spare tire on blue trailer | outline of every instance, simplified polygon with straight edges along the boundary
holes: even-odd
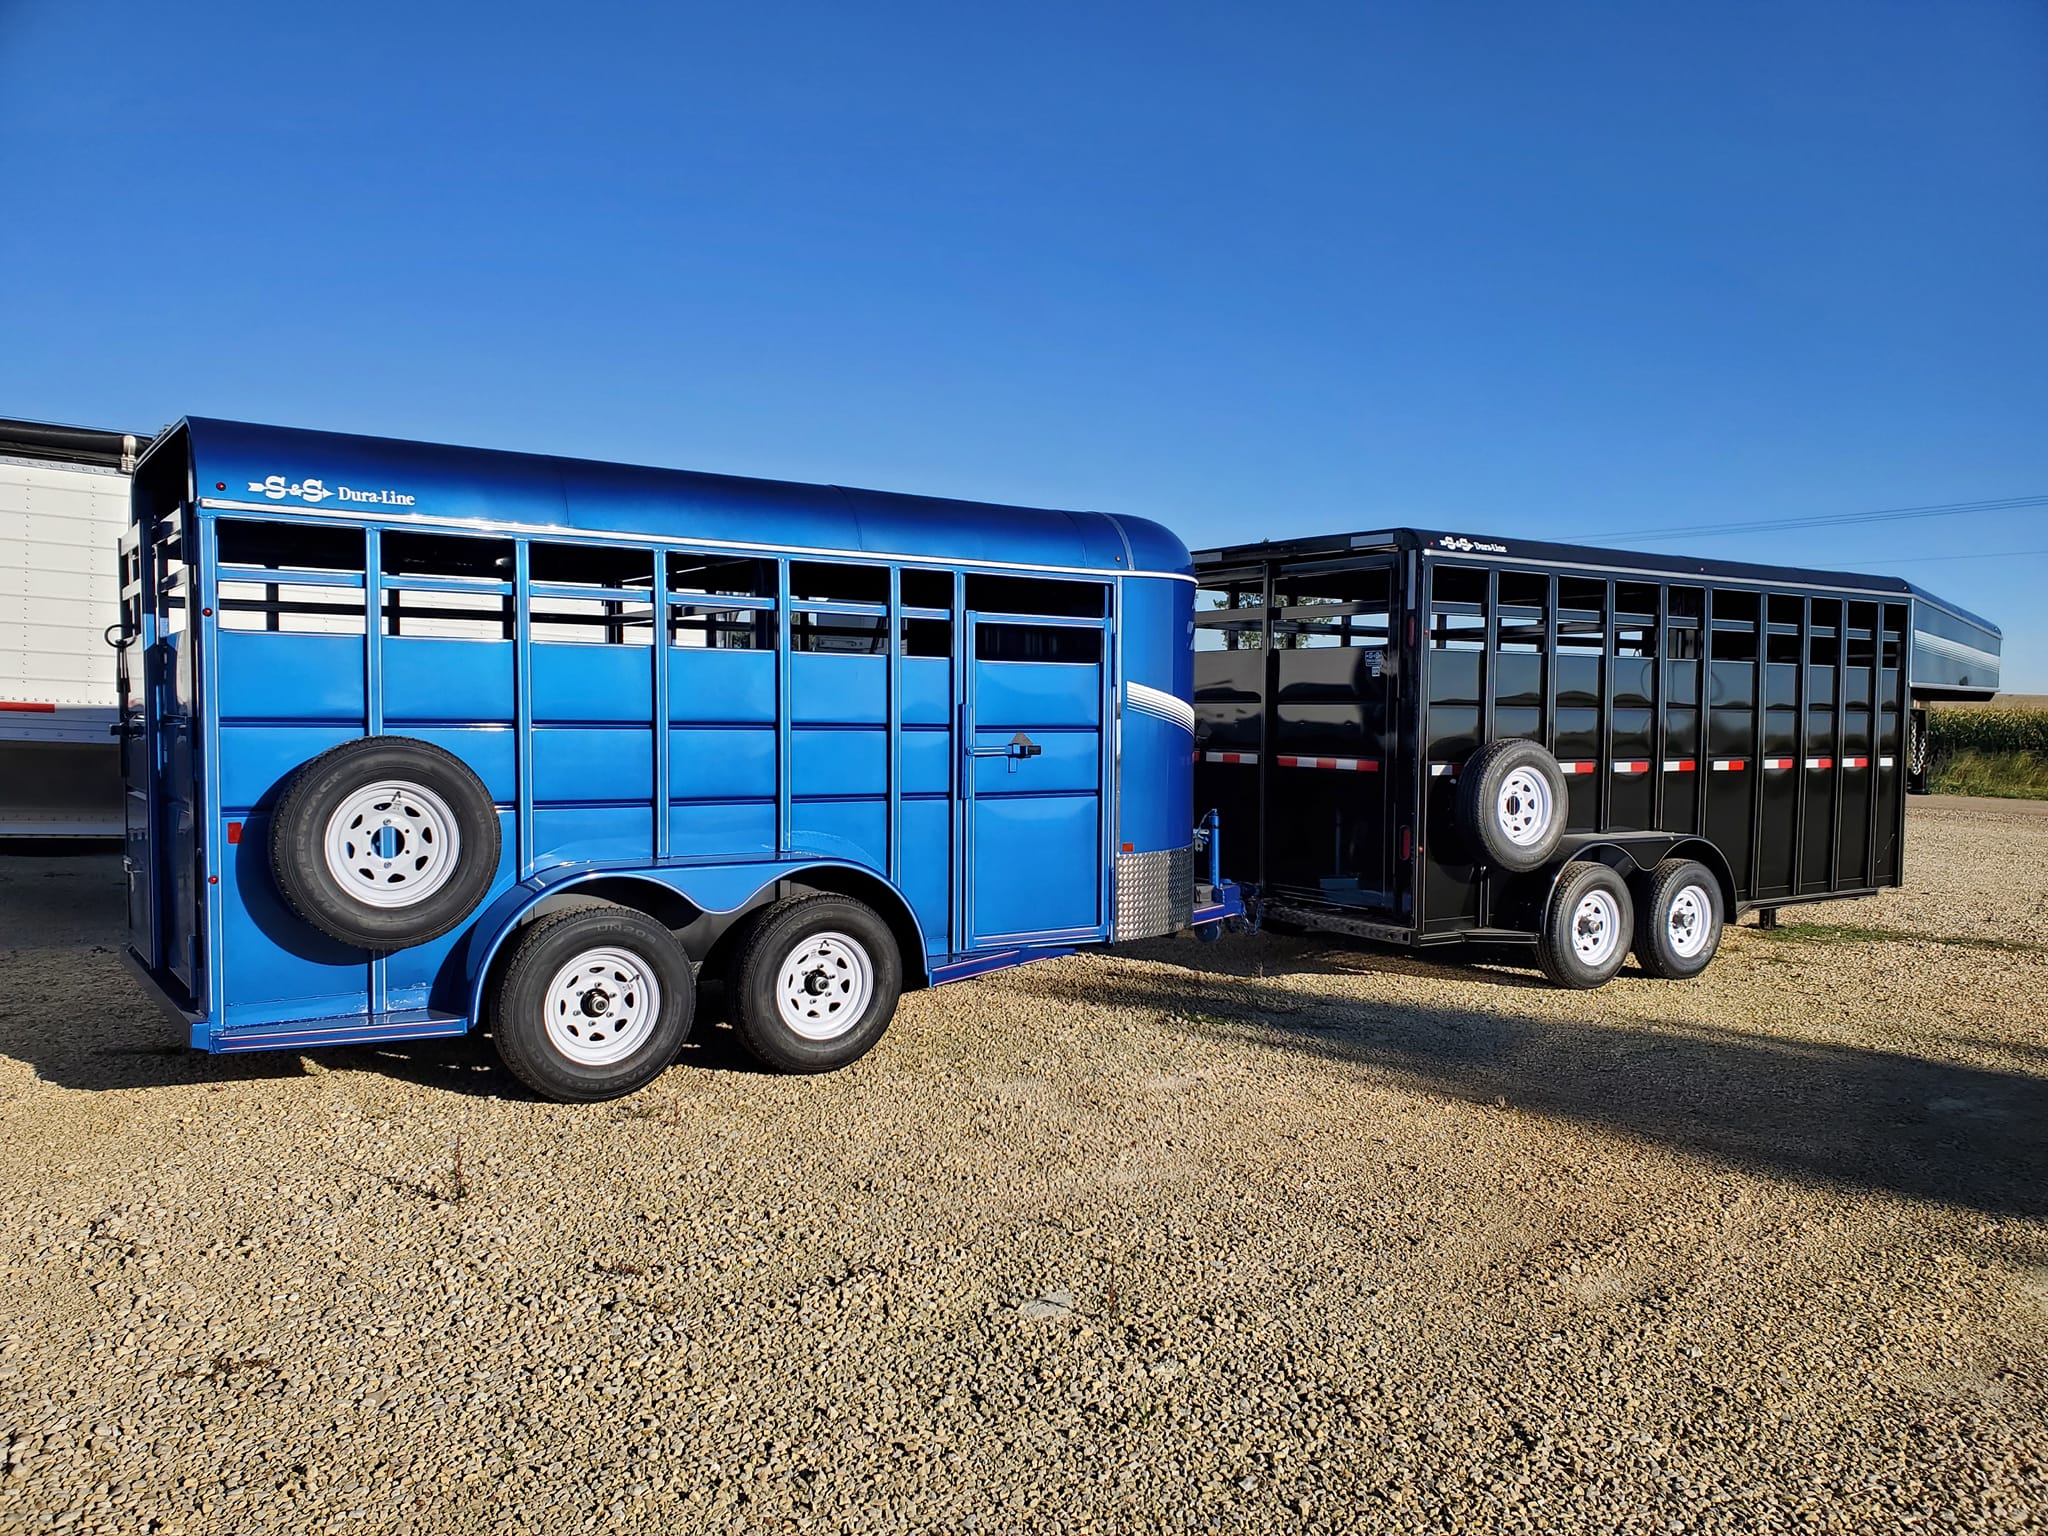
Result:
[[[311,760],[294,772],[271,818],[269,845],[272,873],[279,890],[299,917],[330,938],[374,952],[417,945],[450,932],[473,912],[491,888],[500,860],[501,833],[497,811],[485,786],[468,766],[441,747],[408,737],[375,736],[344,743]]]

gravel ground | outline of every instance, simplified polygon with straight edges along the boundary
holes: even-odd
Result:
[[[722,1028],[705,1028],[677,1067],[632,1101],[573,1110],[521,1098],[479,1044],[217,1061],[182,1052],[118,969],[116,859],[0,859],[0,1210],[0,1529],[139,1531],[1694,1531],[2048,1529],[2048,808],[2013,802],[1914,804],[1908,891],[1788,913],[1784,932],[1739,931],[1702,983],[1655,983],[1631,971],[1598,994],[1560,994],[1523,973],[1258,937],[1073,958],[910,998],[875,1056],[832,1078],[787,1080],[747,1071]]]

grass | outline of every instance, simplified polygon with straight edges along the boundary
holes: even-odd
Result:
[[[1840,925],[1788,925],[1770,929],[1758,927],[1746,930],[1770,942],[1824,945],[1869,944],[1893,942],[1927,943],[1969,949],[2001,952],[2048,953],[2048,944],[2021,940],[1943,934],[1884,926],[1844,924]]]
[[[1936,707],[1928,715],[1929,787],[1936,793],[2048,800],[2048,708],[2040,708],[2030,699],[1999,700],[1977,705]]]
[[[2025,751],[1993,751],[1961,750],[1938,762],[1928,784],[1933,793],[2009,798],[2048,799],[2048,756]]]

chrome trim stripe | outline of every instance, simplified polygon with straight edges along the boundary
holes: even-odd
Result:
[[[1196,716],[1192,705],[1167,692],[1133,681],[1126,681],[1127,700],[1131,707],[1181,727],[1192,736],[1196,726]]]
[[[1916,628],[1914,632],[1914,643],[1950,660],[1985,666],[1995,671],[2002,665],[2000,656],[1946,636]]]

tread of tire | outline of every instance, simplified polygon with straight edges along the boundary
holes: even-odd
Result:
[[[745,979],[752,971],[757,953],[767,945],[770,932],[791,916],[809,907],[828,902],[848,902],[882,921],[881,916],[856,898],[829,892],[814,892],[806,895],[788,898],[765,908],[753,919],[731,970],[733,981],[728,1007],[731,1023],[748,1055],[761,1064],[783,1071],[803,1070],[786,1067],[765,1053],[755,1033],[747,1003]]]
[[[508,990],[522,966],[553,929],[590,916],[593,911],[604,911],[609,915],[629,914],[652,923],[657,921],[634,908],[614,904],[606,908],[574,908],[546,915],[521,929],[507,966],[491,990],[494,1013],[499,996]],[[534,1062],[493,1018],[493,1044],[502,1062],[526,1087],[554,1102],[603,1102],[622,1095],[606,1094],[565,1099],[558,1085],[549,1083],[536,1072]]]
[[[1546,978],[1562,989],[1581,991],[1595,990],[1612,976],[1591,984],[1566,967],[1560,957],[1559,942],[1569,945],[1569,937],[1559,933],[1549,920],[1552,908],[1559,906],[1556,894],[1577,877],[1575,870],[1608,867],[1593,860],[1576,860],[1564,865],[1546,908],[1536,947],[1539,966]],[[1623,882],[1621,904],[1624,912],[1630,911],[1632,899]]]
[[[1655,922],[1639,921],[1633,947],[1637,962],[1647,974],[1660,979],[1685,980],[1696,978],[1706,969],[1706,964],[1693,971],[1675,969],[1666,963],[1655,941]],[[1645,899],[1639,919],[1652,915],[1656,912],[1669,886],[1688,870],[1698,868],[1711,877],[1711,872],[1695,860],[1678,858],[1663,860],[1652,870],[1644,887]],[[1720,925],[1725,929],[1725,915]]]

